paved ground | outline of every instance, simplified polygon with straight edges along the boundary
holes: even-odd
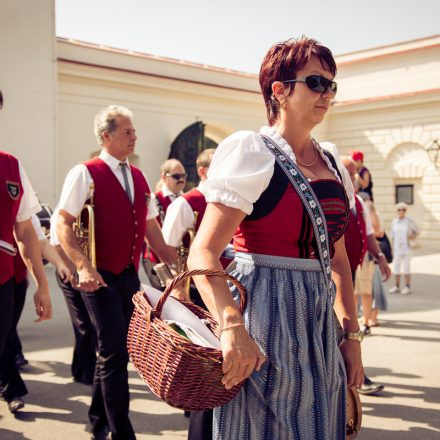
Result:
[[[440,253],[423,255],[420,251],[418,256],[413,259],[414,283],[414,293],[408,296],[390,295],[390,311],[381,315],[381,324],[363,344],[364,363],[370,376],[386,385],[386,390],[379,396],[362,397],[364,411],[363,428],[359,440],[440,440]],[[61,292],[57,289],[52,270],[48,269],[52,290],[55,317],[50,321],[39,324],[33,324],[31,295],[29,296],[20,327],[20,333],[30,365],[22,372],[29,389],[24,410],[14,417],[9,413],[5,404],[0,401],[0,440],[44,439],[48,440],[69,439],[82,440],[91,437],[85,430],[90,391],[89,387],[72,382],[70,375],[71,346],[73,337],[69,319]],[[131,418],[139,440],[160,439],[174,440],[186,438],[187,421],[181,411],[176,410],[157,400],[140,380],[132,369],[130,373],[131,401]]]

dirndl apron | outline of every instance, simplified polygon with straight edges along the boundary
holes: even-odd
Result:
[[[320,260],[302,259],[246,253],[236,253],[235,266],[231,274],[245,286],[248,296],[244,319],[248,332],[268,358],[259,371],[254,371],[235,398],[223,406],[214,409],[213,439],[221,440],[345,440],[346,377],[343,359],[338,347],[333,308],[335,287],[331,279],[328,238],[324,214],[307,180],[293,162],[269,139],[261,136],[294,185],[307,208],[312,208],[311,216],[317,239]],[[232,287],[234,298],[238,301],[238,292]]]

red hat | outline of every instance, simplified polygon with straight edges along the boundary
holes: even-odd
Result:
[[[364,157],[364,155],[362,151],[360,151],[354,150],[353,152],[352,150],[351,156],[354,161],[359,161],[357,160],[363,161]]]

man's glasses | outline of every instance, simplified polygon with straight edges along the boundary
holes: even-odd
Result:
[[[174,179],[175,180],[186,179],[187,175],[186,173],[175,173],[171,174],[169,173],[165,173],[166,177],[170,177]]]
[[[398,209],[397,210],[397,211],[401,211],[405,212],[407,210],[405,209],[400,208]]]
[[[315,92],[320,93],[326,92],[329,88],[335,95],[337,91],[337,83],[322,76],[316,75],[312,75],[302,79],[295,79],[282,81],[282,83],[293,83],[300,82],[305,83],[310,90]]]

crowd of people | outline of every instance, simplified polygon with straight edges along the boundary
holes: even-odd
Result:
[[[383,387],[365,376],[362,364],[360,342],[378,323],[378,312],[388,307],[383,282],[390,276],[389,259],[381,246],[385,231],[373,199],[373,180],[360,151],[340,157],[334,144],[318,143],[311,135],[312,129],[322,121],[337,90],[335,61],[329,49],[306,37],[274,45],[265,56],[260,71],[260,84],[267,111],[268,124],[260,132],[240,131],[225,139],[216,149],[202,150],[195,163],[201,184],[185,192],[187,172],[181,162],[173,158],[162,163],[159,181],[154,191],[143,172],[129,162],[137,141],[131,110],[114,104],[101,110],[94,119],[94,132],[101,149],[99,156],[74,166],[67,174],[58,203],[51,220],[50,243],[41,232],[35,215],[41,208],[19,159],[0,151],[0,199],[2,214],[0,225],[0,306],[4,319],[0,320],[0,389],[12,414],[22,409],[27,391],[18,369],[24,361],[16,328],[23,306],[27,286],[26,269],[36,282],[34,301],[39,321],[51,318],[51,303],[42,258],[55,265],[58,284],[64,294],[76,339],[71,367],[73,380],[92,386],[89,412],[92,439],[136,439],[129,415],[128,356],[126,345],[128,325],[133,309],[132,296],[140,289],[139,266],[141,260],[152,286],[163,288],[154,267],[163,262],[173,269],[178,265],[178,250],[190,228],[196,233],[188,254],[188,268],[228,270],[247,287],[248,301],[243,317],[237,308],[237,292],[218,277],[197,277],[190,289],[179,287],[172,292],[175,297],[207,308],[220,325],[225,388],[247,381],[234,399],[213,411],[191,412],[188,439],[345,439],[346,388],[356,387],[361,393],[379,392]],[[391,292],[400,292],[401,265],[406,282],[400,293],[410,293],[409,242],[420,232],[414,222],[406,217],[406,205],[399,204],[391,232],[395,262],[395,285]],[[95,218],[96,263],[85,255],[73,228],[86,203],[92,204]],[[224,252],[233,246],[233,256]]]

